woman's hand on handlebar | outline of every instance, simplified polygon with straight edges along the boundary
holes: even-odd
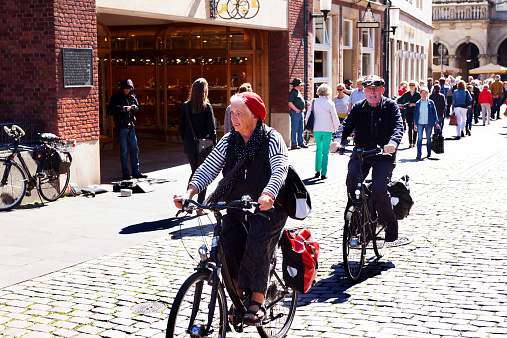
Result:
[[[173,201],[175,205],[178,209],[182,209],[183,207],[183,203],[182,205],[183,200],[187,199],[191,199],[198,191],[197,188],[191,185],[184,194],[178,195],[174,195],[173,197]]]
[[[274,203],[274,201],[273,196],[272,196],[268,193],[265,192],[259,197],[258,201],[259,205],[259,209],[262,211],[266,211],[269,210],[273,207]]]
[[[392,144],[386,144],[383,149],[385,154],[391,154],[396,152],[396,146]]]

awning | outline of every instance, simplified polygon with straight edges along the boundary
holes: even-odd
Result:
[[[507,67],[503,67],[503,66],[490,63],[489,64],[476,68],[469,70],[470,75],[471,74],[503,74],[507,73]]]

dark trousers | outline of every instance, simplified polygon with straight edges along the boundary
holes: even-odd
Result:
[[[497,98],[493,98],[493,105],[491,109],[491,119],[495,118],[495,112],[496,114],[496,118],[500,118],[500,108],[502,104],[503,98],[499,97]]]
[[[477,102],[474,106],[474,121],[476,125],[479,122],[478,117],[479,119],[479,114],[481,110],[481,108],[479,104]]]
[[[190,176],[189,181],[191,180],[193,175],[201,163],[199,156],[196,154],[192,154],[186,153],[187,158],[191,167],[192,172]],[[198,196],[197,202],[202,204],[204,202],[206,194],[206,189],[205,189],[199,193]]]
[[[363,181],[372,168],[372,183],[371,187],[374,200],[376,204],[379,222],[389,224],[387,225],[397,224],[397,219],[392,207],[391,200],[391,196],[387,189],[387,184],[390,182],[395,165],[393,162],[383,161],[372,159],[365,159],[363,166]],[[348,164],[348,172],[346,181],[348,196],[354,196],[354,193],[357,187],[357,179],[360,169],[357,159],[357,155],[353,154]]]
[[[450,114],[452,107],[452,96],[446,96],[447,104],[446,112],[446,116],[449,117],[450,115]]]
[[[408,131],[407,129],[409,140],[409,144],[415,144],[417,139],[417,133],[414,129],[414,114],[413,110],[412,112],[407,111],[406,116],[408,127]]]
[[[467,115],[465,128],[466,132],[471,131],[473,123],[473,109],[471,108],[470,107],[467,111]]]
[[[270,268],[274,260],[275,251],[288,216],[286,212],[282,207],[269,214],[270,219],[268,220],[260,216],[248,216],[248,221],[244,222],[244,213],[238,212],[227,213],[223,218],[223,227],[221,237],[221,242],[230,276],[238,281],[238,288],[244,291],[257,292],[265,294],[268,286]]]

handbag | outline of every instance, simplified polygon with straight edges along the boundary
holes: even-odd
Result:
[[[457,117],[455,115],[451,115],[449,123],[449,125],[457,126]]]
[[[292,230],[284,230],[279,243],[282,249],[283,262],[282,260],[283,278],[286,285],[299,292],[306,293],[315,282],[318,268],[318,260],[320,249],[319,243],[313,239],[309,230],[304,228]]]
[[[214,143],[213,140],[209,139],[197,139],[195,131],[191,120],[188,112],[189,111],[184,108],[185,110],[185,114],[187,118],[195,143],[196,142],[198,153],[200,159],[202,163],[209,154],[210,154],[214,147]]]
[[[305,129],[309,131],[313,131],[315,119],[314,112],[314,101],[313,99],[311,106],[310,114],[306,123]]]
[[[293,167],[289,165],[287,176],[285,182],[285,193],[286,199],[284,205],[289,217],[295,219],[300,220],[304,220],[311,212],[311,200],[310,195],[301,179]]]
[[[440,134],[433,134],[432,136],[431,149],[434,153],[439,154],[445,153],[444,152],[444,137]]]

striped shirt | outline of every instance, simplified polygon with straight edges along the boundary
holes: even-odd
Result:
[[[283,185],[287,176],[289,161],[287,148],[281,135],[277,131],[273,130],[269,139],[269,161],[271,169],[271,176],[266,186],[263,191],[272,195],[276,199],[280,189]],[[200,192],[213,182],[225,166],[227,150],[229,145],[229,139],[231,134],[227,133],[220,140],[214,149],[207,157],[205,161],[195,172],[189,185],[195,186]]]

